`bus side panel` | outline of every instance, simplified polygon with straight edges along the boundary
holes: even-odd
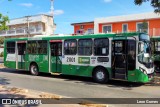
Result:
[[[48,73],[49,72],[48,61],[49,63],[48,59],[48,55],[27,55],[26,58],[27,60],[26,63],[27,61],[26,65],[29,71],[30,65],[32,62],[33,62],[37,64],[38,66],[39,72],[43,72]]]
[[[110,80],[112,77],[112,71],[111,67],[107,67],[106,70],[108,71],[106,71],[109,75],[108,74]]]
[[[95,67],[96,66],[87,66],[73,65],[63,65],[62,68],[62,74],[70,75],[81,76],[88,77],[92,77],[92,73]],[[107,71],[105,72],[109,73],[109,79],[113,78],[112,77],[112,75],[111,68],[106,68]]]
[[[149,80],[148,76],[144,74],[144,73],[139,70],[135,69],[137,70],[131,71],[129,71],[128,74],[128,81],[133,82],[149,82]]]
[[[29,57],[31,57],[31,56],[27,54],[26,55],[26,60],[24,61],[26,61],[25,65],[27,66],[25,67],[27,71],[28,70],[29,72],[30,68],[30,65],[33,60],[31,61],[30,62]],[[33,55],[32,57],[33,58]],[[35,61],[34,60],[34,62],[35,62]]]
[[[132,81],[132,82],[136,81],[136,70],[132,70],[134,71],[128,71],[128,81]]]
[[[79,76],[92,77],[92,72],[94,67],[90,66],[86,66],[76,65],[62,65],[62,74],[71,75]]]
[[[149,82],[150,81],[147,75],[140,71],[141,70],[136,70],[136,82],[144,82],[142,83]]]
[[[16,69],[16,62],[6,61],[4,64],[5,67],[10,68]]]
[[[48,73],[49,71],[49,66],[48,55],[39,55],[39,61],[37,62],[39,69],[40,72]]]
[[[70,75],[83,76],[88,77],[92,77],[92,73],[95,67],[101,67],[106,68],[106,72],[110,73],[109,74],[109,78],[111,78],[111,69],[110,65],[111,65],[110,61],[106,62],[102,63],[104,62],[98,62],[97,58],[96,57],[84,56],[76,56],[78,55],[74,56],[66,55],[67,56],[63,56],[62,59],[62,74]],[[106,58],[105,56],[104,58]]]
[[[7,54],[5,51],[4,62],[4,66],[7,66],[5,67],[16,69],[16,63],[15,58],[15,54]]]

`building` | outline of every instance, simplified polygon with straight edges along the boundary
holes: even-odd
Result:
[[[9,30],[5,31],[0,31],[0,36],[11,37],[13,38],[18,37],[31,37],[35,35],[49,35],[54,34],[54,33],[56,26],[54,23],[53,16],[49,15],[47,15],[41,14],[41,15],[25,16],[27,17],[18,18],[10,20],[9,24],[8,22],[7,24],[9,28]]]
[[[100,33],[113,33],[130,32],[136,32],[134,31],[146,32],[151,36],[160,36],[160,16],[159,14],[151,13],[144,13],[140,14],[135,14],[129,15],[117,16],[102,18],[96,18],[92,24],[94,24],[95,25],[91,28],[94,28],[94,32],[95,34]],[[87,23],[83,22],[85,23],[76,23],[72,24],[74,27],[74,33],[77,34],[77,31],[81,30],[83,31],[84,29],[84,31],[86,30],[79,26],[83,25],[87,28],[89,28],[88,21]]]
[[[85,22],[77,23],[73,23],[70,25],[74,26],[74,33],[75,35],[82,34],[87,34],[85,33],[89,34],[93,34],[94,32],[94,21],[90,21],[92,22]]]

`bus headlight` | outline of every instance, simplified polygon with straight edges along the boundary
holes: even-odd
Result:
[[[147,75],[146,69],[145,71],[143,68],[139,67],[139,70],[143,72],[143,73]]]

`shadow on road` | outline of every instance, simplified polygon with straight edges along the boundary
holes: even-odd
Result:
[[[7,87],[4,85],[9,85],[10,84],[9,80],[10,81],[9,79],[2,77],[0,77],[0,98],[3,98],[1,99],[6,98],[4,99],[9,98],[27,98],[27,96],[25,95],[19,94],[15,92],[17,91],[13,92],[14,90]],[[35,107],[40,105],[22,105],[24,106],[15,104],[14,106],[19,107],[25,107],[23,106],[27,107],[31,107],[35,106]],[[5,107],[5,105],[0,105],[0,107]]]
[[[66,81],[71,81],[77,83],[81,83],[87,85],[100,85],[99,83],[95,83],[92,78],[82,77],[76,76],[60,75],[53,75],[46,73],[40,73],[40,75],[38,76],[43,77],[53,78],[64,79]],[[101,85],[109,87],[120,88],[124,89],[125,90],[131,90],[136,87],[140,87],[144,85],[143,83],[136,83],[123,81],[117,80],[110,80],[109,82],[105,84],[101,84]],[[5,68],[1,69],[0,68],[0,72],[11,73],[23,75],[31,75],[29,71],[17,70],[16,70]]]
[[[0,77],[0,85],[6,85],[10,84],[9,81],[9,79],[2,77]]]

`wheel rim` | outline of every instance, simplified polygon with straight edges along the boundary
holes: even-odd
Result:
[[[97,79],[99,80],[103,80],[105,77],[105,75],[103,71],[98,71],[96,74]]]
[[[36,66],[32,66],[31,68],[31,72],[34,74],[38,73],[37,72],[37,67]]]

